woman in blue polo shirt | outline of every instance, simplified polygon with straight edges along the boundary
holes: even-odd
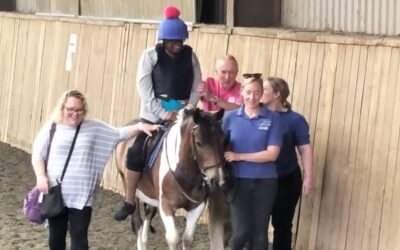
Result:
[[[232,163],[234,179],[234,187],[235,193],[230,204],[231,210],[231,217],[233,230],[232,243],[232,250],[242,250],[248,241],[252,243],[252,249],[268,250],[268,241],[267,232],[269,219],[273,206],[278,188],[277,177],[277,169],[274,162],[279,155],[282,138],[279,114],[268,110],[266,107],[260,104],[260,100],[263,94],[263,80],[259,77],[250,77],[243,82],[242,87],[241,94],[243,98],[243,105],[237,109],[231,111],[225,116],[222,127],[230,140],[229,151],[225,151],[225,159]]]
[[[290,93],[288,85],[286,81],[280,78],[270,76],[264,84],[264,94],[261,101],[271,110],[278,112],[280,114],[283,134],[283,145],[279,156],[276,162],[278,169],[278,183],[279,185],[277,197],[272,214],[272,222],[274,230],[273,250],[291,250],[292,228],[292,221],[294,216],[296,205],[302,192],[305,196],[311,192],[312,186],[313,152],[309,136],[309,127],[304,117],[300,114],[292,111],[291,106],[287,99]],[[302,182],[302,176],[297,157],[296,150],[298,150],[304,170],[304,179]]]

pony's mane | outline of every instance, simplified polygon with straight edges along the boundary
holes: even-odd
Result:
[[[177,119],[177,123],[178,121],[179,123],[183,121],[181,120],[183,120],[185,115],[184,116],[185,109],[182,109],[178,111]]]
[[[216,126],[220,126],[216,120],[214,114],[207,112],[204,111],[198,108],[193,108],[195,109],[183,109],[178,112],[177,121],[176,119],[175,124],[180,124],[180,126],[184,127],[192,121],[191,117],[197,120],[196,124],[197,123],[208,124],[207,126],[212,126],[212,127]]]

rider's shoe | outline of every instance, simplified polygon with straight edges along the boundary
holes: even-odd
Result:
[[[124,220],[135,211],[135,205],[124,201],[123,204],[123,206],[114,214],[113,218],[118,221],[122,221]]]

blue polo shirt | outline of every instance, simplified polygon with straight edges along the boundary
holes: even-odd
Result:
[[[283,138],[283,145],[281,149],[280,154],[276,162],[278,169],[278,173],[279,177],[284,177],[296,170],[299,166],[296,150],[297,146],[305,145],[310,143],[309,127],[307,122],[304,117],[300,114],[293,111],[290,109],[286,112],[279,112],[281,119]]]
[[[280,124],[280,118],[278,113],[270,111],[266,107],[262,106],[258,116],[250,118],[244,113],[244,104],[242,106],[227,113],[223,121],[222,128],[227,135],[230,141],[230,148],[233,152],[242,153],[253,153],[265,150],[270,145],[281,146],[282,142],[282,136]],[[275,163],[273,162],[258,163],[245,161],[236,161],[232,163],[235,177],[255,179],[264,178],[277,178],[277,169]]]

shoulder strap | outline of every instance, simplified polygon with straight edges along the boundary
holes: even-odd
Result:
[[[61,177],[60,181],[61,183],[63,179],[68,165],[73,151],[78,134],[81,126],[81,122],[77,127],[76,130],[72,143],[68,156],[66,160],[66,161]]]
[[[55,133],[56,128],[56,124],[54,121],[51,126],[50,132],[49,143],[47,150],[47,152],[45,162],[45,172],[47,172],[47,164],[49,157],[52,141]]]

